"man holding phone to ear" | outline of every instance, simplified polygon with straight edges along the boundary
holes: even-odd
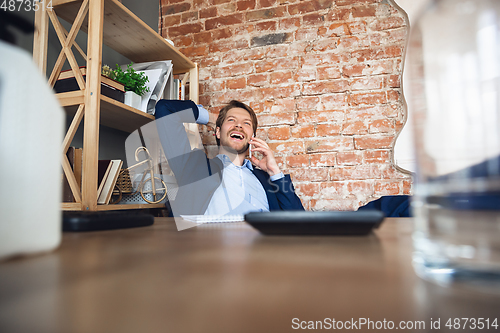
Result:
[[[172,208],[174,215],[187,214],[225,215],[244,214],[254,211],[295,210],[304,210],[301,201],[296,195],[289,175],[284,175],[279,168],[271,150],[265,141],[255,137],[258,124],[256,114],[248,105],[234,100],[222,108],[217,118],[202,107],[190,101],[178,101],[162,100],[157,103],[155,116],[160,139],[170,166],[179,185],[179,191]],[[199,124],[215,123],[216,140],[219,148],[217,157],[208,160],[204,152],[190,149],[182,122],[195,122]],[[194,200],[196,207],[188,208],[182,201]],[[257,152],[263,156],[260,160],[252,154]],[[252,156],[246,159],[251,144]],[[194,182],[201,182],[195,187]]]

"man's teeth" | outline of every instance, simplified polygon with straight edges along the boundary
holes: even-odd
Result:
[[[234,138],[243,139],[243,136],[239,134],[235,133],[231,134],[231,137]]]

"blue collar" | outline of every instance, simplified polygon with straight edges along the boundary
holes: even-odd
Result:
[[[227,155],[223,154],[218,154],[217,157],[222,161],[224,166],[228,166],[232,164],[234,166],[238,168],[242,168],[246,167],[247,168],[251,171],[253,171],[253,167],[251,163],[248,159],[245,159],[243,164],[241,167],[239,166],[234,165]]]

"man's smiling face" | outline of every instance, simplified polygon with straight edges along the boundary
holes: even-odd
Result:
[[[248,148],[248,142],[252,138],[253,130],[252,120],[249,112],[241,108],[233,108],[228,111],[221,128],[216,127],[216,135],[220,142],[221,148],[233,150],[239,154],[245,153]]]

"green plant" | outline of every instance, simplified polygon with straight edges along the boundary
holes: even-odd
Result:
[[[132,91],[141,96],[150,90],[146,85],[149,80],[145,74],[141,72],[136,72],[132,67],[133,62],[127,66],[126,71],[123,71],[117,63],[116,68],[113,72],[112,78],[117,81],[123,84],[125,88],[125,91]]]

